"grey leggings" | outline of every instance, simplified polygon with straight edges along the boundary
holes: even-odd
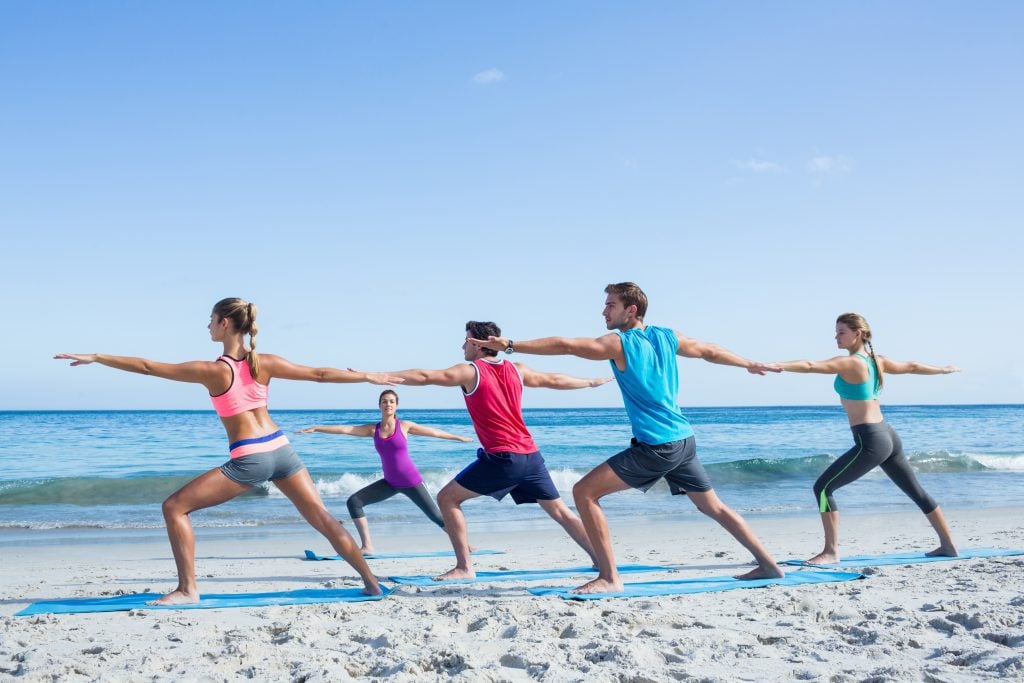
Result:
[[[350,515],[354,519],[366,517],[362,507],[384,501],[399,493],[403,494],[413,501],[424,513],[429,519],[443,529],[444,523],[439,510],[422,482],[418,486],[407,488],[396,488],[388,484],[386,480],[381,479],[361,489],[348,498],[347,505]]]
[[[856,445],[841,456],[825,470],[814,484],[814,493],[819,506],[819,511],[823,513],[838,510],[832,495],[835,490],[858,479],[878,465],[899,488],[913,500],[924,514],[928,514],[938,507],[937,503],[924,491],[913,472],[903,451],[901,440],[893,428],[886,422],[856,425],[851,428]]]

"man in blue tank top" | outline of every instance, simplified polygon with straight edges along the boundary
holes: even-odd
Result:
[[[620,593],[624,587],[615,565],[607,522],[599,501],[606,495],[631,488],[646,491],[664,476],[673,495],[687,494],[699,510],[716,521],[752,553],[759,567],[735,578],[752,579],[780,577],[784,574],[742,517],[718,498],[696,454],[694,432],[677,405],[678,379],[676,357],[700,358],[709,362],[745,368],[753,374],[762,375],[777,368],[745,359],[715,345],[688,338],[669,328],[646,326],[643,321],[647,307],[647,297],[635,283],[608,284],[603,315],[608,329],[614,332],[595,339],[553,337],[521,342],[498,336],[472,342],[489,349],[544,355],[573,355],[589,360],[609,360],[623,398],[634,436],[630,446],[590,472],[574,486],[574,500],[598,560],[599,577],[573,590],[577,593]]]

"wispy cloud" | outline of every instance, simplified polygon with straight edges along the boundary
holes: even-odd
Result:
[[[478,73],[473,77],[473,81],[481,85],[489,85],[505,80],[505,74],[500,70],[496,68],[491,68]]]
[[[784,172],[785,168],[781,165],[775,162],[758,159],[750,159],[745,161],[736,161],[732,162],[734,166],[755,173],[777,173]]]
[[[848,173],[851,167],[849,160],[843,156],[834,156],[820,155],[812,158],[807,164],[807,171],[819,177]]]

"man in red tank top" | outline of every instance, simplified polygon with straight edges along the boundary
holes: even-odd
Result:
[[[537,503],[594,559],[593,550],[580,520],[564,503],[552,481],[542,457],[523,420],[521,402],[523,386],[559,389],[576,389],[601,386],[612,378],[581,379],[558,373],[543,373],[498,357],[497,352],[482,348],[470,342],[471,338],[486,339],[490,336],[500,336],[500,329],[492,322],[469,321],[466,325],[466,342],[462,345],[466,362],[442,370],[413,369],[388,374],[404,379],[404,386],[431,385],[461,387],[471,419],[481,444],[477,457],[438,493],[438,503],[457,558],[456,567],[435,578],[442,580],[475,578],[475,573],[470,554],[467,524],[460,505],[468,499],[486,495],[500,500],[509,493],[516,504]]]

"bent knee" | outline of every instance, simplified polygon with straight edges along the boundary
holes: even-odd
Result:
[[[459,502],[457,494],[451,489],[445,487],[440,490],[437,495],[437,502],[440,507],[453,507],[458,506]]]
[[[173,494],[163,501],[162,506],[162,511],[165,516],[170,516],[182,514],[188,514],[191,510],[182,504],[180,497],[176,494]]]
[[[573,499],[578,504],[582,502],[595,502],[600,496],[596,495],[596,490],[587,484],[585,481],[581,480],[574,485],[572,491]]]

